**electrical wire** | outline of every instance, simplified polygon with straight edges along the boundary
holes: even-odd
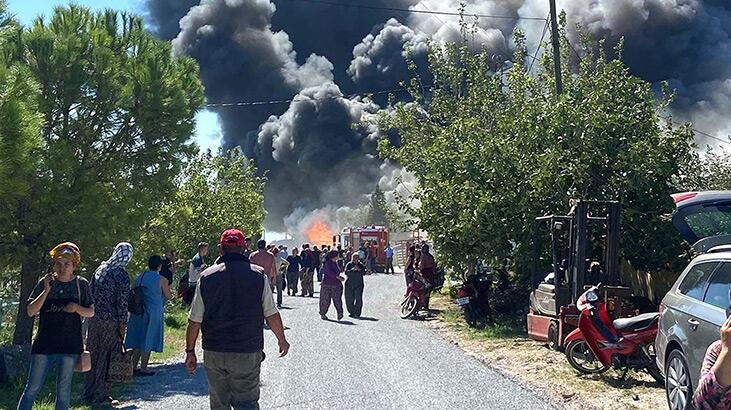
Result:
[[[520,17],[500,15],[477,14],[466,12],[462,13],[458,12],[452,12],[432,10],[421,10],[382,6],[376,6],[364,4],[345,4],[332,1],[322,0],[286,0],[289,1],[295,1],[309,3],[343,7],[348,8],[356,8],[369,10],[402,12],[413,13],[451,16],[460,16],[462,15],[483,18],[506,19],[513,20],[544,21],[544,18],[534,17]]]
[[[283,104],[298,103],[315,100],[326,100],[349,99],[357,97],[363,97],[371,95],[380,95],[394,93],[408,92],[408,90],[403,88],[397,88],[395,89],[389,89],[374,91],[373,92],[359,93],[347,95],[335,95],[322,98],[315,98],[297,99],[297,97],[289,99],[244,102],[224,103],[209,103],[205,104],[205,108],[237,107],[244,106],[258,106]]]
[[[704,136],[720,142],[722,143],[731,145],[731,141],[729,138],[725,139],[697,129],[690,126],[690,128],[693,132]],[[680,124],[673,120],[671,116],[665,115],[667,116],[659,115],[660,118],[666,119],[670,121],[672,125],[679,126],[685,125],[684,124]]]
[[[542,34],[536,49],[535,54],[531,63],[529,67],[528,73],[530,74],[532,72],[532,68],[534,64],[537,59],[538,54],[543,44],[543,41],[547,32],[549,25],[549,20],[550,14],[546,17],[544,26]]]

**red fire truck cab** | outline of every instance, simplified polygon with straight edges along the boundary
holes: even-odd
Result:
[[[357,251],[361,244],[370,243],[372,247],[375,245],[375,259],[376,271],[381,272],[385,271],[385,267],[386,261],[384,251],[390,241],[390,236],[389,229],[383,226],[372,225],[363,227],[347,228],[343,229],[338,237],[336,238],[339,245],[346,250],[350,247]]]

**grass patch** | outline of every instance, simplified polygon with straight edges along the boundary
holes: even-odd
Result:
[[[26,377],[24,376],[9,384],[0,384],[0,409],[14,409],[16,408],[26,382]],[[38,396],[33,410],[54,410],[56,373],[54,369],[48,373],[45,384]],[[74,374],[71,399],[71,409],[76,410],[91,410],[90,406],[84,404],[83,396],[84,384],[84,374]],[[115,385],[112,389],[112,397],[120,397],[126,387],[122,385]]]
[[[185,347],[185,336],[187,324],[188,307],[181,302],[175,301],[166,305],[165,322],[164,351],[160,353],[153,353],[151,357],[151,363],[162,363],[181,354]],[[0,409],[15,409],[26,383],[26,377],[22,376],[10,384],[0,384]],[[54,410],[56,370],[48,372],[45,384],[38,397],[33,410]],[[75,374],[72,386],[72,410],[86,410],[91,408],[83,403],[84,374]],[[116,398],[121,396],[127,386],[121,385],[114,385],[112,395]]]
[[[525,315],[494,315],[495,323],[496,324],[482,328],[469,328],[464,321],[463,310],[454,304],[448,295],[443,294],[432,295],[432,300],[436,299],[441,310],[439,314],[439,319],[446,324],[453,330],[458,330],[464,333],[465,336],[473,340],[492,340],[511,339],[521,337],[527,337]]]
[[[152,352],[150,363],[163,363],[179,355],[184,352],[185,346],[186,331],[188,319],[188,306],[177,299],[167,304],[165,314],[164,347],[162,353]]]

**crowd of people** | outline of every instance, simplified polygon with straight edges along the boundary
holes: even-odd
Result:
[[[279,338],[281,355],[285,355],[289,349],[277,308],[281,308],[285,290],[289,296],[314,297],[314,280],[320,281],[319,316],[326,321],[330,305],[334,305],[338,321],[344,317],[343,298],[350,317],[360,318],[363,308],[364,276],[375,273],[377,249],[374,243],[364,242],[357,249],[304,244],[301,249],[269,245],[263,240],[258,241],[255,250],[250,249],[251,240],[238,231],[224,231],[219,246],[220,257],[211,265],[207,263],[209,245],[202,241],[178,281],[177,292],[172,291],[180,263],[174,250],[169,249],[164,255],[149,255],[146,269],[130,281],[128,267],[134,255],[134,246],[126,242],[119,243],[108,258],[99,265],[89,281],[75,272],[81,261],[81,251],[75,243],[60,243],[49,252],[54,267],[36,285],[28,300],[27,315],[38,316],[38,328],[31,347],[31,360],[27,382],[18,404],[18,410],[31,410],[51,368],[57,368],[56,409],[68,409],[71,401],[71,382],[74,371],[86,372],[83,396],[86,403],[93,407],[119,404],[111,396],[113,354],[130,350],[134,376],[143,377],[155,374],[148,366],[152,352],[163,352],[165,302],[177,297],[190,306],[189,326],[187,334],[186,365],[190,373],[195,372],[195,342],[199,330],[203,330],[204,363],[208,375],[212,405],[239,402],[255,402],[258,398],[258,372],[263,346],[263,327],[270,328]],[[256,373],[257,387],[252,381],[244,393],[239,395],[222,387],[226,384],[235,363],[239,364],[237,372]],[[384,250],[384,271],[393,273],[393,250],[389,244]],[[240,319],[239,328],[247,337],[231,336],[231,325]],[[236,284],[237,276],[230,278],[236,286],[223,280],[233,273],[247,280]],[[261,297],[247,298],[243,296],[252,291]],[[253,313],[246,318],[240,314],[244,311]],[[276,292],[276,305],[272,296]]]
[[[275,246],[271,245],[267,246],[264,241],[260,241],[256,252],[252,253],[251,261],[265,267],[277,294],[277,306],[281,308],[284,292],[289,296],[314,297],[314,278],[320,283],[320,317],[324,320],[328,319],[327,314],[331,303],[335,307],[338,321],[342,319],[344,315],[342,299],[345,295],[345,305],[350,317],[358,318],[362,315],[363,297],[363,276],[375,273],[377,266],[376,261],[377,249],[376,244],[369,242],[362,243],[357,250],[352,247],[344,249],[340,246],[323,245],[319,248],[308,244],[303,244],[301,250],[295,247],[290,252],[286,245]],[[384,273],[395,273],[393,266],[394,249],[388,243],[383,251],[385,263]]]
[[[164,347],[164,318],[165,302],[176,297],[190,306],[189,323],[186,338],[186,367],[191,374],[198,368],[195,346],[199,331],[203,331],[204,364],[208,380],[212,408],[230,408],[225,404],[258,402],[258,380],[263,348],[263,328],[270,328],[278,338],[280,355],[285,356],[289,348],[278,308],[282,307],[284,296],[314,297],[314,280],[320,282],[319,317],[327,321],[330,306],[334,305],[337,321],[342,319],[346,309],[351,318],[360,318],[363,312],[364,276],[373,274],[380,267],[387,273],[395,273],[393,266],[394,250],[388,243],[382,251],[382,256],[377,262],[378,248],[374,243],[364,242],[357,249],[303,244],[301,249],[269,245],[262,239],[251,249],[252,240],[239,231],[231,230],[223,233],[218,246],[220,255],[210,266],[207,262],[210,245],[201,241],[178,281],[177,292],[172,291],[181,264],[174,250],[148,257],[146,269],[131,280],[127,269],[134,255],[134,247],[128,242],[119,243],[108,258],[98,266],[89,280],[74,273],[81,260],[81,250],[72,242],[60,243],[49,252],[54,267],[36,285],[28,300],[27,315],[39,317],[38,328],[31,349],[31,360],[28,379],[18,404],[18,410],[31,410],[50,369],[57,368],[56,409],[69,409],[71,397],[71,382],[74,371],[85,372],[84,401],[93,407],[118,404],[111,396],[113,358],[119,351],[131,351],[132,373],[142,378],[155,374],[148,366],[152,352],[162,352]],[[435,264],[426,244],[407,248],[405,271],[407,285],[417,277],[427,283],[431,283]],[[246,387],[238,390],[227,388],[231,378],[247,379]]]

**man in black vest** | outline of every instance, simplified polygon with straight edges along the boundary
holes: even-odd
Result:
[[[186,338],[186,366],[189,373],[194,374],[197,367],[195,347],[199,331],[203,334],[204,367],[208,378],[210,402],[211,409],[258,409],[260,372],[260,367],[264,357],[264,339],[262,323],[264,319],[278,339],[280,358],[288,353],[289,345],[285,337],[283,323],[274,303],[269,280],[262,267],[251,264],[244,254],[246,243],[244,234],[237,230],[227,230],[222,234],[219,245],[221,256],[214,265],[202,272],[190,310]]]

